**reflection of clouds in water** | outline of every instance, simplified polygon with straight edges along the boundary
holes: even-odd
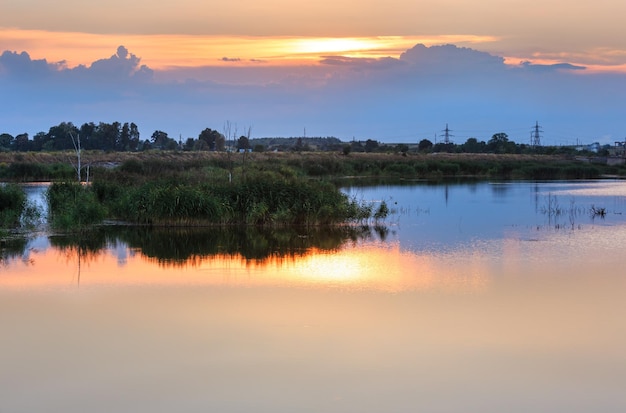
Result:
[[[590,189],[588,182],[552,183],[532,183],[449,185],[449,202],[444,206],[443,186],[410,186],[355,188],[346,191],[366,199],[387,199],[398,211],[393,223],[385,229],[331,233],[322,229],[304,235],[297,231],[274,232],[246,231],[241,234],[229,231],[184,231],[106,228],[85,236],[50,241],[44,236],[25,241],[13,249],[0,277],[0,288],[75,287],[68,279],[68,274],[74,274],[78,258],[75,248],[82,247],[81,264],[86,276],[81,279],[81,288],[105,285],[203,285],[237,287],[294,287],[312,290],[371,291],[394,293],[415,291],[472,294],[484,294],[504,279],[599,274],[617,274],[621,247],[626,244],[626,224],[619,223],[624,219],[608,213],[606,221],[611,227],[588,224],[588,215],[577,216],[574,231],[565,214],[557,221],[567,226],[547,226],[541,213],[535,210],[535,193],[539,208],[544,203],[542,193]],[[623,183],[599,181],[597,191],[612,189],[621,194]],[[608,197],[589,198],[599,206],[607,206]],[[568,208],[571,195],[559,197],[562,208]],[[495,186],[507,188],[498,197],[493,196]]]
[[[29,203],[36,207],[40,210],[43,217],[47,216],[47,202],[45,198],[45,194],[50,184],[42,183],[38,183],[36,184],[24,184],[22,187]]]
[[[119,267],[124,267],[128,262],[129,255],[129,251],[127,245],[123,243],[117,243],[113,249],[112,247],[113,256],[114,254],[117,258],[117,263]]]
[[[332,251],[314,248],[295,256],[270,256],[264,259],[250,260],[237,253],[206,255],[195,255],[174,265],[167,265],[137,248],[131,248],[124,242],[109,243],[107,247],[96,251],[88,251],[79,256],[75,248],[59,248],[48,243],[46,238],[33,240],[24,256],[25,262],[20,263],[21,251],[12,258],[0,277],[0,287],[35,288],[57,286],[64,288],[68,286],[68,274],[73,274],[79,262],[89,275],[81,279],[81,287],[107,285],[204,285],[238,287],[293,287],[318,290],[367,291],[394,293],[415,291],[463,294],[483,294],[503,279],[536,277],[545,278],[590,274],[618,274],[620,251],[626,243],[626,225],[609,227],[587,227],[583,230],[539,231],[528,232],[525,228],[511,229],[502,238],[494,239],[475,238],[470,241],[446,245],[432,244],[422,247],[418,245],[404,246],[401,241],[385,242],[368,239],[355,242]]]
[[[507,183],[490,183],[490,187],[491,191],[495,198],[496,197],[506,197],[508,196],[508,192],[512,189],[512,186]],[[471,188],[470,193],[476,193],[477,191],[475,187],[473,188],[469,187]]]
[[[626,184],[622,181],[610,181],[602,182],[595,181],[589,182],[558,183],[558,187],[554,187],[554,183],[538,186],[538,191],[542,194],[547,196],[549,194],[563,196],[569,195],[584,196],[626,197]]]
[[[31,258],[31,253],[45,253],[49,249],[51,245],[49,240],[47,236],[39,236],[28,242],[27,246],[24,250],[22,256],[22,262],[30,262]]]
[[[46,236],[39,236],[31,240],[28,244],[28,249],[34,249],[40,251],[46,251],[50,246],[51,245],[48,237]]]
[[[626,214],[626,184],[622,181],[610,181],[602,182],[594,181],[592,182],[583,182],[561,183],[557,186],[551,183],[537,186],[537,194],[542,197],[544,204],[549,197],[553,197],[563,207],[567,208],[573,205],[589,209],[593,206],[603,208],[605,208],[610,216],[621,215]]]

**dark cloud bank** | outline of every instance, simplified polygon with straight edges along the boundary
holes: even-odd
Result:
[[[308,136],[316,135],[398,142],[409,142],[432,137],[448,124],[456,131],[454,141],[462,142],[471,136],[483,139],[503,130],[519,143],[528,139],[530,129],[536,120],[542,124],[548,143],[564,144],[575,140],[611,142],[626,135],[625,107],[626,75],[584,74],[586,68],[570,64],[540,65],[524,62],[514,67],[505,65],[503,58],[475,50],[448,45],[428,47],[417,45],[397,58],[359,59],[337,56],[321,57],[316,67],[269,69],[261,65],[240,69],[242,76],[230,82],[188,79],[173,81],[159,81],[157,72],[142,64],[139,58],[121,45],[111,57],[95,61],[91,65],[69,68],[65,63],[31,59],[26,52],[4,51],[0,57],[0,132],[33,134],[63,121],[82,122],[136,122],[146,138],[156,129],[167,131],[172,136],[195,136],[206,127],[218,129],[228,120],[252,127],[255,136],[298,136],[306,127]],[[237,64],[241,59],[226,57],[221,60]],[[274,77],[270,80],[259,75],[271,71]],[[209,75],[214,68],[202,68]]]

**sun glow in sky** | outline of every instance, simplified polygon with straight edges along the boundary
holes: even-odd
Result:
[[[461,35],[449,36],[384,36],[336,38],[326,37],[291,37],[285,36],[271,37],[231,36],[197,36],[180,34],[160,35],[145,35],[89,34],[69,32],[49,32],[37,30],[0,29],[0,50],[27,50],[33,59],[46,59],[51,62],[65,62],[66,66],[88,65],[92,62],[109,56],[117,46],[123,45],[133,53],[139,54],[143,63],[154,69],[164,69],[175,66],[184,67],[227,65],[289,65],[315,62],[323,57],[334,55],[367,58],[396,57],[419,42],[428,45],[451,43],[463,45],[475,45],[493,42],[495,38],[488,36]]]
[[[599,49],[588,51],[554,53],[545,51],[539,51],[526,54],[520,53],[509,53],[501,48],[502,39],[492,35],[452,35],[332,37],[280,36],[200,35],[178,34],[101,34],[57,31],[27,30],[0,27],[0,51],[7,50],[19,52],[27,51],[33,59],[45,59],[49,62],[61,62],[65,67],[88,66],[93,62],[111,55],[111,51],[122,45],[141,58],[141,62],[152,69],[165,71],[174,67],[247,66],[292,66],[317,64],[321,59],[331,56],[374,59],[389,57],[397,58],[404,52],[417,44],[431,45],[450,44],[482,50],[501,52],[506,64],[517,65],[521,62],[528,61],[538,64],[553,64],[569,61],[584,65],[587,69],[586,73],[611,72],[626,73],[626,51],[607,49]]]
[[[334,54],[364,57],[396,56],[416,43],[433,44],[453,43],[462,46],[475,45],[479,49],[505,57],[518,56],[527,61],[539,53],[551,61],[559,60],[579,64],[612,66],[626,64],[626,40],[621,16],[626,15],[626,3],[620,0],[585,1],[573,3],[565,0],[496,2],[492,0],[469,2],[462,0],[432,1],[391,0],[383,3],[372,0],[358,1],[351,0],[308,2],[295,7],[284,0],[272,0],[261,3],[250,0],[210,3],[193,0],[166,1],[156,4],[142,0],[132,2],[117,0],[82,3],[71,0],[60,0],[53,3],[40,0],[4,0],[0,6],[0,50],[25,50],[38,58],[46,58],[52,61],[67,60],[69,64],[88,64],[95,58],[101,58],[121,44],[153,67],[205,65],[227,56],[230,63],[254,60],[285,61]]]
[[[577,142],[613,142],[624,137],[623,102],[626,68],[626,31],[623,21],[626,9],[624,0],[545,1],[387,0],[343,0],[294,3],[285,0],[209,2],[190,0],[152,2],[119,0],[80,2],[73,0],[3,0],[0,4],[0,86],[16,97],[0,105],[0,132],[34,134],[62,121],[82,122],[119,120],[130,114],[146,135],[161,129],[175,136],[192,137],[208,125],[214,129],[228,119],[253,126],[258,136],[292,136],[305,128],[316,136],[334,136],[343,140],[356,138],[395,142],[413,142],[434,136],[448,123],[461,142],[472,136],[486,141],[496,132],[517,130],[514,142],[528,141],[528,127],[539,120],[550,143]],[[19,79],[40,83],[38,88],[21,89]],[[33,112],[33,100],[41,107]],[[121,57],[115,53],[123,45]]]

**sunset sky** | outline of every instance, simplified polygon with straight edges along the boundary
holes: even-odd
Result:
[[[0,102],[0,132],[35,134],[61,122],[137,122],[144,140],[157,128],[175,137],[196,137],[205,126],[220,130],[226,120],[251,128],[253,137],[278,136],[306,136],[336,136],[344,140],[370,138],[390,142],[416,142],[423,138],[436,139],[447,123],[453,131],[453,142],[462,143],[470,136],[488,140],[493,133],[504,132],[517,142],[526,142],[536,120],[543,127],[545,144],[570,144],[578,141],[610,143],[626,137],[626,29],[623,24],[626,2],[618,0],[579,1],[463,0],[314,1],[305,2],[234,0],[218,2],[187,0],[152,2],[141,0],[76,1],[4,0],[0,3],[0,70],[0,94],[13,98]]]

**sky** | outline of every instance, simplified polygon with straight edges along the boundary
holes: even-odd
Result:
[[[222,131],[227,122],[251,133],[251,137],[334,136],[346,141],[371,139],[392,143],[418,143],[421,139],[440,140],[447,124],[453,142],[462,143],[470,137],[486,140],[502,131],[519,144],[530,142],[530,131],[538,121],[543,145],[624,141],[626,134],[626,28],[622,21],[626,11],[624,0],[567,1],[561,0],[427,0],[349,0],[288,2],[284,0],[175,1],[117,0],[100,1],[56,0],[0,0],[0,133],[34,135],[62,122],[136,122],[144,140],[159,129],[176,138],[196,137],[205,127]]]

